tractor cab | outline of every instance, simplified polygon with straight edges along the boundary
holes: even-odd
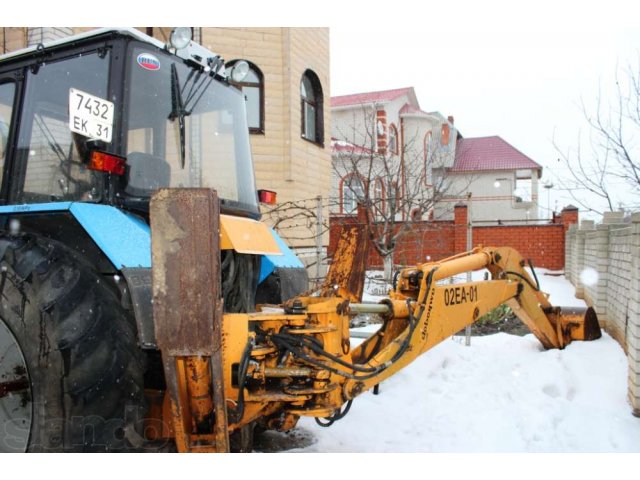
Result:
[[[61,41],[16,52],[0,58],[0,145],[4,169],[0,202],[6,205],[45,204],[59,202],[86,202],[112,205],[135,212],[147,212],[151,193],[162,187],[203,187],[216,189],[221,200],[222,213],[258,218],[259,214],[243,93],[230,84],[222,58],[191,42],[188,37],[177,37],[174,46],[168,46],[133,29],[115,30],[102,29]],[[242,75],[240,66],[234,74]]]

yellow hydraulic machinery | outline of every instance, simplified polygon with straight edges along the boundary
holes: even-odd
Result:
[[[566,313],[549,303],[547,294],[541,291],[536,277],[527,273],[525,259],[512,248],[480,247],[443,260],[405,268],[397,273],[389,298],[375,304],[361,302],[367,239],[361,226],[345,229],[325,283],[318,291],[291,299],[281,306],[258,306],[258,312],[223,314],[219,290],[218,237],[209,232],[221,232],[215,192],[204,190],[161,190],[151,203],[155,328],[163,358],[167,390],[148,394],[157,400],[147,423],[165,426],[155,430],[155,439],[174,438],[178,451],[229,451],[229,434],[243,438],[256,423],[267,429],[286,430],[293,428],[301,416],[315,417],[319,424],[327,426],[345,416],[353,399],[399,371],[429,349],[469,325],[501,304],[507,303],[545,347],[562,349],[573,340],[593,340],[602,336],[594,310]],[[349,320],[358,313],[379,313],[384,320],[379,330],[355,349],[350,346]],[[452,284],[445,280],[462,273],[485,269],[491,274],[486,280]],[[154,221],[160,222],[165,228],[153,228]]]

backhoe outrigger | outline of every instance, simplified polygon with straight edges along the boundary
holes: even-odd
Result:
[[[315,417],[320,424],[327,425],[344,416],[353,399],[405,367],[420,355],[501,304],[507,303],[546,348],[563,348],[574,340],[593,340],[602,336],[595,313],[590,308],[584,315],[566,314],[549,303],[548,297],[525,269],[526,261],[512,248],[480,247],[443,260],[403,269],[397,274],[393,291],[379,304],[361,303],[366,245],[362,229],[358,227],[344,230],[326,282],[315,295],[295,297],[277,308],[265,305],[256,313],[223,314],[217,289],[197,281],[191,281],[188,298],[201,300],[214,291],[209,317],[186,315],[193,303],[185,304],[185,290],[167,287],[165,269],[175,265],[176,255],[196,255],[203,220],[213,223],[207,231],[219,231],[216,209],[211,207],[203,219],[203,206],[214,205],[217,200],[209,190],[162,190],[152,201],[151,216],[168,228],[153,228],[154,294],[158,343],[162,349],[168,386],[164,407],[156,412],[172,424],[157,437],[174,436],[179,451],[227,451],[229,432],[242,432],[258,423],[264,428],[286,430],[293,428],[301,415]],[[360,311],[381,313],[385,321],[378,332],[353,350],[350,345],[349,319]],[[453,284],[442,281],[458,274],[483,269],[490,271],[491,279]],[[177,313],[183,334],[169,324],[166,309],[170,306]],[[187,198],[192,198],[199,197],[198,215],[189,214]],[[200,263],[191,259],[185,268],[184,278],[196,278],[188,272]],[[203,287],[202,295],[193,292],[199,282]],[[216,261],[207,258],[214,272]],[[212,244],[205,238],[202,248]]]

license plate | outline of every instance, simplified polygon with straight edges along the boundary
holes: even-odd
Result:
[[[69,94],[69,127],[71,131],[90,138],[102,140],[107,143],[111,142],[112,136],[114,112],[114,103],[101,98],[79,90],[71,88]]]

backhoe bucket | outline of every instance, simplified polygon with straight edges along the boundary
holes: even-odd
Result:
[[[369,246],[368,239],[364,225],[345,225],[342,229],[329,271],[321,288],[321,296],[331,296],[339,293],[354,302],[360,302],[362,298],[364,287],[367,254]]]
[[[565,346],[574,340],[589,341],[599,339],[602,335],[600,326],[594,309],[590,307],[560,307],[559,318],[562,335]]]

